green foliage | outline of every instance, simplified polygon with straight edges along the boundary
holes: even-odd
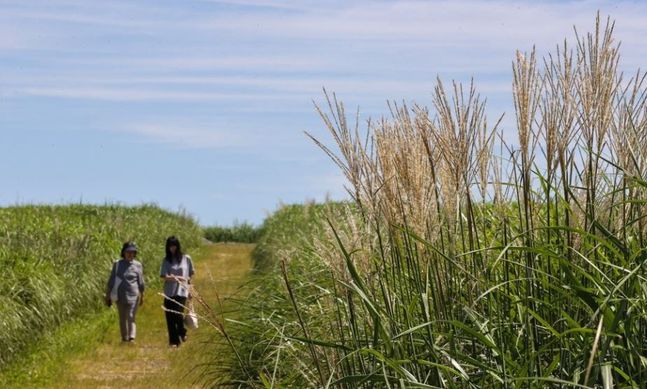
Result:
[[[332,285],[329,279],[330,271],[315,252],[303,248],[314,247],[315,242],[326,235],[328,218],[337,218],[353,209],[352,203],[340,203],[283,205],[264,221],[262,235],[252,254],[255,270],[250,279],[230,304],[236,307],[235,313],[224,313],[226,317],[235,316],[236,320],[228,324],[227,328],[235,342],[236,352],[243,357],[243,361],[235,360],[232,352],[226,374],[243,386],[262,386],[264,381],[296,387],[312,386],[313,382],[307,373],[303,374],[294,366],[302,366],[300,350],[306,345],[297,338],[303,337],[292,302],[286,294],[286,282],[280,269],[282,262],[286,268],[286,276],[299,281],[298,292],[300,296],[309,295],[303,302],[310,308],[324,292],[322,285]],[[225,373],[215,371],[207,374],[217,376]],[[321,336],[321,332],[316,330],[312,335]],[[320,317],[322,326],[327,318]],[[306,276],[309,283],[300,282]],[[316,307],[311,314],[316,317]],[[219,366],[211,366],[217,371]],[[326,327],[320,326],[324,332]]]
[[[170,213],[155,206],[148,205],[136,207],[110,206],[71,205],[66,206],[21,206],[0,208],[0,265],[3,269],[3,279],[0,285],[0,295],[4,297],[0,309],[0,366],[4,365],[16,355],[38,340],[41,335],[50,331],[80,315],[96,311],[101,307],[112,262],[119,257],[122,243],[127,240],[135,240],[139,247],[138,259],[143,263],[148,281],[158,280],[159,260],[164,256],[164,239],[170,235],[178,235],[187,249],[201,244],[202,230],[189,216]]]
[[[73,356],[86,353],[91,350],[116,326],[115,310],[105,310],[99,313],[92,312],[72,318],[54,329],[45,332],[39,337],[37,342],[33,342],[22,352],[14,356],[12,360],[4,366],[0,372],[0,387],[7,388],[34,388],[51,387],[55,381],[58,387],[65,387],[61,380],[69,366],[66,362]]]
[[[310,203],[303,205],[299,204],[283,205],[263,222],[261,229],[263,233],[259,238],[256,246],[252,254],[255,269],[260,270],[276,269],[280,258],[278,254],[281,250],[299,247],[302,239],[310,239],[315,232],[320,230],[325,223],[325,215],[335,206],[340,207],[342,203],[337,204],[333,203],[321,204]]]
[[[263,233],[262,227],[257,227],[248,223],[244,222],[239,224],[237,223],[230,227],[220,226],[210,226],[203,229],[205,238],[214,243],[222,242],[255,243]]]
[[[321,115],[337,143],[339,155],[322,146],[347,177],[360,212],[332,215],[315,214],[311,220],[296,211],[270,220],[265,243],[259,250],[258,268],[268,271],[250,298],[256,315],[249,313],[242,329],[243,348],[255,357],[241,380],[266,387],[525,387],[642,387],[647,380],[647,163],[646,131],[647,85],[641,72],[626,85],[617,70],[618,48],[613,42],[611,21],[603,32],[597,19],[595,33],[577,37],[576,54],[564,49],[547,58],[540,74],[534,54],[518,54],[512,70],[519,147],[501,143],[497,157],[489,140],[498,138],[483,117],[484,107],[473,87],[466,95],[461,84],[454,84],[453,94],[446,92],[440,80],[435,90],[434,113],[426,108],[394,108],[393,121],[381,120],[367,137],[348,126],[343,105],[329,99],[330,115]]]

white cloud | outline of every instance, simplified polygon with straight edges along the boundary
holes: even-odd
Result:
[[[153,69],[157,71],[166,69],[179,70],[238,70],[236,71],[247,70],[280,71],[286,73],[290,71],[317,70],[322,70],[323,66],[320,62],[313,59],[305,58],[301,58],[297,56],[271,56],[260,54],[247,56],[222,56],[200,57],[176,55],[156,58],[128,58],[120,60],[121,66],[132,66],[147,69]]]
[[[108,100],[206,100],[235,99],[270,99],[290,96],[296,99],[310,98],[319,96],[323,87],[332,91],[342,91],[359,95],[373,95],[378,93],[387,98],[391,95],[397,97],[431,93],[436,79],[416,80],[380,79],[374,76],[361,78],[328,77],[317,80],[305,77],[239,76],[184,76],[154,77],[140,76],[108,78],[98,81],[90,75],[74,77],[70,75],[65,77],[41,78],[41,84],[48,86],[24,86],[23,83],[30,83],[30,77],[12,80],[13,88],[25,94],[56,97],[98,98]],[[509,81],[498,82],[484,80],[476,83],[480,91],[493,92],[510,91]],[[231,90],[249,90],[245,93],[214,92],[224,88]],[[191,92],[195,86],[208,87],[209,92]],[[83,87],[66,87],[71,84],[83,85]]]
[[[5,92],[7,96],[35,96],[80,99],[91,99],[111,101],[175,101],[186,102],[209,101],[253,101],[274,102],[296,98],[283,95],[251,93],[242,93],[234,92],[230,93],[211,91],[204,92],[191,90],[176,91],[153,89],[147,89],[103,87],[61,87],[35,87],[17,88],[9,92]]]
[[[24,50],[41,49],[45,48],[52,44],[52,40],[44,28],[23,29],[19,29],[9,24],[2,23],[0,19],[0,54],[7,54],[12,52],[16,52]]]
[[[322,3],[302,0],[199,0],[208,3],[213,3],[233,5],[244,7],[258,7],[282,10],[305,10],[321,4]]]
[[[484,80],[492,74],[508,74],[515,47],[528,50],[534,41],[540,50],[550,50],[565,37],[573,41],[572,24],[584,31],[591,31],[596,10],[610,9],[618,20],[618,39],[627,39],[623,52],[626,64],[640,65],[646,47],[643,41],[647,4],[629,2],[575,1],[542,3],[494,1],[366,1],[329,3],[257,0],[215,0],[210,3],[230,5],[205,11],[187,6],[179,7],[170,3],[88,2],[66,0],[54,3],[15,2],[0,16],[8,22],[0,28],[0,48],[42,47],[43,43],[35,38],[54,32],[56,42],[50,41],[52,52],[41,51],[34,57],[46,64],[33,72],[17,67],[4,72],[0,87],[10,85],[14,93],[2,92],[6,95],[27,95],[121,101],[172,100],[176,101],[261,100],[269,99],[306,100],[317,97],[322,86],[356,96],[380,96],[384,99],[430,94],[436,73],[445,78],[475,75],[481,93],[507,91],[506,80],[499,82]],[[144,27],[146,31],[132,36],[133,40],[124,42],[128,50],[90,41],[83,47],[83,35],[71,26],[66,30],[56,24],[62,21],[115,26],[106,36],[131,26]],[[46,18],[38,29],[32,24],[21,26],[21,19]],[[13,41],[18,34],[31,38]],[[239,93],[225,87],[241,88]],[[162,45],[165,40],[175,44]],[[132,85],[115,87],[121,83]]]
[[[639,2],[617,1],[512,2],[508,1],[389,1],[315,2],[253,0],[189,1],[178,3],[88,2],[68,1],[52,3],[27,1],[17,2],[3,10],[1,17],[10,25],[19,26],[22,19],[103,25],[125,28],[132,27],[147,29],[146,36],[191,32],[194,39],[200,39],[202,29],[233,34],[224,37],[216,34],[207,37],[218,39],[237,39],[250,36],[260,41],[279,36],[285,39],[284,44],[289,44],[291,40],[308,41],[316,48],[322,41],[337,42],[343,47],[352,42],[363,45],[415,45],[421,47],[469,47],[484,51],[500,48],[507,49],[511,42],[529,48],[533,42],[551,47],[565,36],[572,36],[572,25],[590,31],[596,11],[600,10],[603,16],[608,13],[625,25],[624,31],[640,40],[644,27],[643,16],[647,10],[647,4]],[[205,10],[191,5],[210,3],[232,5]]]
[[[80,25],[109,26],[140,30],[146,28],[162,28],[174,20],[179,20],[178,16],[184,14],[182,7],[175,7],[165,8],[143,3],[116,1],[71,1],[67,0],[43,1],[24,0],[15,2],[5,1],[3,12],[0,14],[0,18],[9,22],[18,20],[43,24],[48,22],[63,23],[70,25]]]
[[[586,1],[548,2],[470,1],[402,1],[388,2],[362,1],[345,3],[336,7],[320,8],[292,14],[269,14],[262,12],[250,12],[233,19],[225,14],[213,16],[204,24],[195,24],[205,28],[234,31],[238,34],[262,34],[305,39],[312,38],[338,40],[342,44],[349,41],[358,41],[364,44],[373,42],[380,44],[390,43],[411,44],[407,40],[444,47],[466,46],[471,47],[476,43],[487,43],[489,49],[496,47],[506,47],[510,40],[529,45],[536,41],[552,43],[571,33],[572,24],[590,26],[597,10],[611,7],[608,2]],[[619,17],[636,18],[633,14],[637,8],[644,11],[646,7],[630,3],[620,2],[613,5]],[[627,4],[630,12],[627,16],[617,4]]]
[[[155,142],[174,145],[179,148],[200,149],[213,149],[242,146],[254,142],[249,138],[245,139],[245,137],[237,135],[235,132],[206,127],[195,127],[180,125],[173,125],[153,123],[140,123],[130,125],[122,129],[123,131],[140,135]]]
[[[474,48],[484,52],[497,48],[508,49],[511,43],[529,48],[533,43],[552,46],[566,36],[571,36],[573,24],[590,31],[596,11],[609,13],[624,24],[626,32],[640,39],[644,26],[643,18],[647,5],[639,2],[619,1],[512,2],[508,1],[364,1],[323,3],[313,2],[253,0],[211,1],[211,3],[233,5],[206,10],[189,6],[206,2],[190,1],[174,4],[119,2],[63,2],[34,4],[29,1],[19,2],[5,9],[1,16],[10,25],[20,26],[21,19],[88,24],[143,29],[146,36],[173,34],[193,34],[193,39],[200,39],[206,30],[234,35],[207,35],[209,39],[238,39],[251,36],[259,42],[277,37],[285,38],[284,45],[293,41],[310,42],[316,48],[322,41],[338,42],[341,48],[353,42],[363,45],[388,45],[449,48],[464,47]],[[273,9],[289,11],[274,13]]]
[[[24,51],[26,64],[43,63],[38,66],[0,66],[0,92],[4,97],[35,96],[112,101],[234,102],[239,103],[237,109],[254,111],[300,109],[321,96],[321,87],[338,92],[341,98],[374,105],[378,100],[430,98],[437,73],[448,83],[452,76],[466,83],[474,75],[478,91],[492,102],[510,91],[510,66],[515,48],[527,50],[535,43],[540,51],[551,50],[566,37],[573,43],[573,23],[582,31],[592,30],[596,10],[610,11],[617,20],[617,38],[623,40],[623,62],[634,68],[643,65],[646,4],[634,2],[582,1],[551,2],[463,1],[369,1],[324,3],[289,0],[234,0],[186,2],[193,5],[216,4],[215,8],[176,6],[172,3],[92,2],[67,0],[54,3],[25,1],[17,2],[0,16],[7,24],[0,26],[0,49],[18,49],[7,55],[12,59],[31,44],[41,49]],[[112,25],[114,29],[104,30],[107,43],[124,29],[144,27],[145,31],[118,45],[83,40],[83,34],[73,26],[60,26],[60,22]],[[21,20],[45,17],[40,27],[30,23],[23,27]],[[52,32],[54,38],[38,39]],[[41,48],[49,43],[50,52]]]

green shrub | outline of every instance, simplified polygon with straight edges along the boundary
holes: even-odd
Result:
[[[281,252],[286,250],[290,251],[303,246],[304,243],[311,242],[318,236],[322,236],[322,231],[327,228],[326,217],[334,218],[341,213],[348,207],[353,207],[349,202],[330,202],[323,204],[311,202],[306,204],[281,205],[272,215],[265,219],[260,229],[262,233],[259,238],[252,254],[255,269],[259,271],[276,271],[282,257]]]
[[[203,228],[205,238],[212,242],[221,242],[256,243],[263,232],[261,227],[256,227],[248,223],[245,222],[241,223],[235,223],[232,227],[218,226],[211,226]]]
[[[234,305],[238,308],[235,313],[236,320],[227,323],[227,329],[234,342],[236,353],[243,358],[237,361],[232,353],[230,361],[223,366],[227,366],[227,372],[217,372],[222,366],[211,366],[208,375],[213,377],[222,376],[232,377],[236,383],[246,386],[260,385],[268,375],[267,367],[277,362],[280,366],[281,376],[275,380],[294,387],[312,386],[310,382],[292,370],[297,366],[301,366],[301,354],[292,349],[302,349],[297,342],[290,344],[289,335],[302,336],[300,328],[294,325],[298,320],[292,304],[285,292],[285,279],[281,269],[283,263],[287,277],[297,280],[307,278],[311,283],[299,290],[299,294],[311,294],[305,302],[312,304],[322,290],[321,285],[331,284],[329,278],[330,270],[314,249],[317,243],[328,239],[329,228],[326,219],[336,219],[354,210],[353,204],[341,202],[323,204],[317,203],[282,205],[264,221],[260,238],[252,253],[254,271],[249,280],[236,295]],[[290,323],[288,327],[282,328],[283,323]],[[329,249],[335,249],[333,244]]]

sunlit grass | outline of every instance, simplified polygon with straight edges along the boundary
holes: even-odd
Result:
[[[0,376],[2,387],[75,388],[103,387],[158,388],[172,387],[183,388],[218,386],[218,382],[230,382],[229,368],[225,363],[230,353],[228,346],[222,342],[220,332],[201,321],[199,329],[189,331],[189,341],[177,349],[169,349],[164,314],[161,308],[162,298],[156,294],[161,291],[161,282],[151,282],[147,300],[138,312],[138,334],[135,344],[123,344],[120,340],[116,309],[106,309],[100,314],[88,315],[61,326],[50,336],[43,338],[24,356],[14,361],[7,371],[12,374]],[[252,245],[225,244],[207,246],[190,251],[196,268],[195,287],[209,304],[216,308],[218,315],[225,314],[229,317],[235,317],[236,306],[232,303],[249,275]],[[212,375],[206,366],[219,369],[217,375]],[[204,313],[200,306],[197,312]]]
[[[163,255],[163,241],[169,235],[179,233],[187,247],[196,247],[200,243],[202,234],[198,225],[188,216],[169,213],[155,206],[127,207],[113,206],[71,205],[67,206],[24,206],[0,208],[0,264],[4,269],[0,292],[3,297],[3,303],[0,307],[0,365],[2,371],[11,360],[29,348],[36,346],[42,336],[54,336],[58,327],[77,318],[103,309],[103,297],[106,283],[112,261],[118,257],[121,244],[127,240],[136,240],[140,248],[138,257],[144,264],[145,273],[149,280],[158,281],[159,258]]]
[[[566,43],[541,61],[533,53],[518,53],[512,65],[517,141],[504,142],[497,123],[485,117],[485,100],[478,95],[475,85],[447,87],[439,80],[434,90],[433,108],[392,106],[393,118],[372,122],[365,131],[348,124],[343,105],[332,95],[320,113],[335,142],[334,148],[317,141],[346,175],[357,207],[342,213],[319,214],[313,219],[283,219],[284,225],[268,229],[257,250],[269,250],[263,268],[269,272],[254,292],[240,342],[250,351],[253,373],[240,376],[257,386],[338,387],[610,387],[615,386],[640,387],[647,379],[647,282],[645,278],[647,195],[647,92],[641,71],[627,79],[618,71],[619,47],[613,40],[613,23],[596,21],[595,32],[577,36],[572,50]]]

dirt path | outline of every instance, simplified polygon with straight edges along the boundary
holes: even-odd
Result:
[[[114,315],[114,325],[102,338],[96,349],[71,361],[65,375],[52,387],[79,388],[155,388],[159,389],[169,387],[179,388],[200,387],[193,382],[203,373],[195,367],[209,361],[209,356],[229,351],[223,348],[220,335],[203,321],[198,329],[189,331],[187,342],[178,349],[169,349],[163,310],[161,310],[162,297],[157,294],[160,290],[161,283],[155,283],[147,292],[145,303],[138,312],[137,321],[137,330],[138,334],[135,344],[121,344],[119,335],[116,311]],[[223,300],[236,292],[237,288],[244,280],[250,268],[250,256],[253,245],[233,244],[215,244],[206,246],[197,253],[193,253],[196,271],[195,286],[200,294],[212,307],[218,308],[217,295]],[[148,271],[157,271],[157,269],[144,269]]]

